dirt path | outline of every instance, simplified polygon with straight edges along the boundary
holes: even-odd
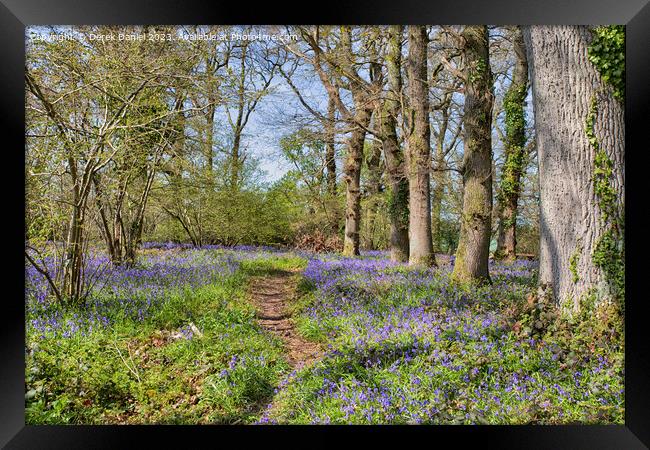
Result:
[[[279,337],[284,341],[287,353],[287,359],[290,365],[295,368],[310,364],[321,356],[322,352],[318,344],[306,340],[298,334],[291,320],[289,305],[294,300],[296,285],[295,275],[298,271],[276,271],[269,275],[252,277],[249,287],[250,296],[257,310],[257,320],[263,328]]]

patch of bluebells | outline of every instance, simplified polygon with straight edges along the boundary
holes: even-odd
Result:
[[[187,340],[191,340],[192,339],[194,335],[194,331],[192,329],[189,325],[187,325],[180,328],[180,333],[183,337],[183,338]]]
[[[558,357],[561,350],[555,343],[532,338],[518,340],[501,322],[502,308],[517,300],[521,301],[535,284],[537,262],[517,261],[511,264],[490,262],[492,286],[470,288],[454,285],[450,280],[451,264],[435,269],[414,269],[381,258],[345,258],[326,255],[311,258],[303,275],[314,289],[313,300],[302,313],[303,322],[327,335],[329,350],[321,361],[309,368],[293,373],[280,384],[274,404],[267,408],[258,423],[523,423],[531,421],[554,423],[566,421],[593,421],[592,388],[602,382],[598,377],[612,361],[612,354],[581,361],[581,370],[564,370]],[[622,378],[613,374],[611,386],[602,387],[598,401],[606,412],[601,419],[605,423],[622,420]]]
[[[77,334],[86,335],[99,328],[109,327],[117,320],[127,319],[142,322],[156,313],[169,298],[171,292],[200,287],[221,282],[238,271],[242,261],[281,256],[285,254],[281,249],[268,246],[237,246],[207,245],[199,247],[181,243],[159,243],[147,242],[142,245],[142,252],[138,257],[137,264],[131,267],[125,265],[113,266],[107,254],[101,250],[91,249],[86,256],[84,270],[88,278],[92,280],[92,288],[83,307],[72,315],[65,313],[55,301],[45,278],[27,262],[25,266],[27,326],[32,335],[42,338],[49,334],[71,337]],[[43,260],[50,273],[54,273],[55,260],[51,256]]]
[[[254,323],[253,306],[244,300],[247,270],[295,264],[302,263],[292,254],[285,254],[270,248],[201,248],[167,245],[141,249],[134,267],[114,267],[103,252],[92,250],[86,259],[86,273],[97,279],[83,307],[59,307],[51,294],[45,279],[29,265],[25,266],[27,327],[26,358],[26,392],[38,391],[27,404],[27,420],[32,423],[114,423],[118,414],[131,422],[156,423],[179,422],[178,411],[182,410],[182,423],[219,423],[237,420],[247,423],[257,418],[251,407],[269,399],[281,376],[290,368],[284,359],[280,340],[267,333]],[[153,396],[148,390],[146,402],[134,401],[141,393],[140,386],[158,386],[165,379],[165,391]],[[56,405],[61,395],[72,396],[60,418],[52,419],[52,404]],[[29,408],[33,404],[40,405],[44,397],[46,407]],[[208,284],[216,289],[195,291]],[[188,398],[188,392],[200,386],[195,395]],[[92,400],[93,408],[88,408],[87,397]],[[51,270],[55,263],[49,260],[48,266]]]
[[[281,248],[270,246],[261,246],[245,245],[227,246],[219,244],[208,244],[200,246],[195,246],[189,243],[163,242],[144,242],[141,246],[142,249],[147,250],[155,249],[166,250],[185,250],[189,249],[212,250],[224,250],[230,252],[241,252],[258,253],[262,252],[267,253],[277,253],[285,251]]]
[[[216,252],[204,249],[183,249],[177,252],[146,253],[139,257],[137,266],[113,266],[105,254],[91,251],[85,261],[85,272],[95,279],[83,308],[78,308],[71,314],[63,310],[56,302],[44,277],[29,264],[25,266],[27,327],[33,336],[41,337],[52,333],[66,338],[78,334],[86,335],[95,329],[108,327],[117,320],[129,319],[142,322],[156,312],[169,298],[169,294],[184,289],[193,289],[221,281],[232,275],[239,269],[240,261],[250,256],[248,252]],[[53,270],[55,262],[46,259],[45,263]]]

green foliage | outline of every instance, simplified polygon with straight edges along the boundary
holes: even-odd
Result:
[[[525,145],[526,139],[525,135],[526,117],[524,107],[527,90],[526,84],[520,84],[509,88],[504,98],[503,104],[505,112],[506,149],[505,154],[506,158],[504,164],[501,180],[501,186],[500,195],[502,199],[507,199],[518,195],[520,191],[520,178],[524,168],[525,160]]]
[[[280,139],[280,148],[285,158],[293,165],[298,168],[297,172],[300,176],[300,180],[318,193],[324,194],[326,189],[324,167],[324,142],[316,135],[311,131],[307,129],[302,129],[294,133],[285,136]]]
[[[613,162],[601,146],[599,141],[595,134],[594,127],[598,110],[597,97],[593,96],[586,122],[586,133],[590,144],[595,150],[593,180],[594,188],[601,214],[601,224],[603,231],[596,244],[592,254],[594,264],[603,270],[610,289],[609,295],[620,300],[624,299],[625,281],[625,265],[623,231],[624,227],[623,220],[619,213],[619,206],[616,193],[612,184]]]
[[[614,97],[623,103],[625,98],[625,25],[613,25],[611,26],[599,26],[592,29],[593,39],[588,49],[588,56],[591,63],[595,65],[604,82],[612,86]]]
[[[399,223],[407,228],[409,219],[409,212],[408,205],[409,197],[408,182],[399,183],[399,188],[395,190],[391,189],[388,190],[388,197],[387,202],[389,215],[398,219]]]
[[[438,240],[440,247],[437,251],[448,254],[454,254],[458,245],[460,230],[460,225],[457,221],[446,218],[442,218],[439,223]]]
[[[487,69],[487,65],[485,59],[478,59],[474,65],[470,68],[469,73],[468,79],[469,83],[476,83],[480,81],[484,76]]]
[[[192,212],[178,215],[185,221],[185,226],[191,229],[201,240],[195,244],[222,244],[229,245],[244,244],[248,245],[271,244],[283,244],[289,242],[293,235],[292,222],[296,215],[295,208],[291,201],[285,196],[280,186],[274,186],[267,190],[255,189],[237,191],[225,190],[213,192],[190,192],[186,195],[173,200],[186,202],[182,207]],[[188,242],[187,230],[177,218],[169,217],[156,224],[155,228],[145,235],[146,240]],[[166,196],[162,201],[169,200]]]
[[[613,228],[608,228],[599,238],[595,246],[592,256],[594,264],[603,270],[610,286],[611,294],[616,299],[623,300],[625,291],[625,263],[623,249],[623,242]]]
[[[577,270],[577,266],[579,261],[580,254],[578,249],[576,247],[576,249],[570,258],[569,265],[569,269],[572,275],[572,281],[576,284],[579,280],[579,275]]]
[[[617,216],[616,192],[611,184],[611,179],[613,171],[613,163],[605,151],[600,145],[599,141],[595,134],[594,127],[598,110],[597,99],[595,95],[592,99],[588,116],[586,122],[586,132],[590,145],[595,149],[594,168],[593,176],[595,192],[598,199],[600,209],[603,216],[603,222],[607,222],[609,219],[613,219]]]
[[[519,224],[517,230],[517,252],[521,254],[526,254],[539,255],[539,245],[540,243],[539,228],[536,222],[534,225],[528,224]]]

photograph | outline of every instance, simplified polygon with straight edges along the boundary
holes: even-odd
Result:
[[[24,412],[26,425],[626,425],[625,266],[626,25],[387,25],[26,25],[24,29],[24,315]]]

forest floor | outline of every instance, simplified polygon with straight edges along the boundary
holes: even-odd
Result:
[[[322,356],[323,352],[319,345],[302,337],[297,331],[292,320],[291,303],[296,300],[296,287],[300,269],[293,269],[289,270],[275,270],[266,275],[252,277],[249,286],[249,294],[256,309],[256,317],[262,328],[280,338],[284,343],[286,351],[286,359],[292,368],[301,368],[309,365]]]
[[[211,246],[196,248],[162,243],[145,247],[134,267],[106,266],[106,255],[100,252],[88,255],[88,271],[102,274],[85,305],[64,308],[52,299],[43,275],[26,265],[26,423],[31,424],[484,424],[624,423],[624,385],[622,327],[615,311],[597,311],[569,320],[557,315],[554,307],[536,299],[537,262],[523,260],[512,263],[490,262],[491,285],[467,286],[452,282],[453,258],[436,255],[438,267],[426,269],[390,262],[387,252],[367,251],[357,257],[248,247],[226,248]]]

